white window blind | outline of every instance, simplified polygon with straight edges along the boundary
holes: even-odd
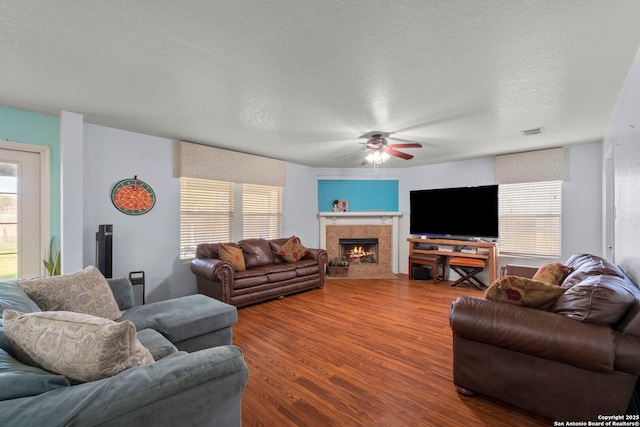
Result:
[[[500,254],[548,257],[561,257],[562,181],[546,181],[512,184],[504,184],[499,186],[499,215],[500,239],[499,244]]]
[[[181,184],[180,230],[181,235],[180,248],[180,260],[194,258],[197,245],[201,243],[212,243],[233,241],[234,222],[234,184],[229,182],[214,181],[182,177]]]
[[[281,237],[282,231],[282,188],[278,187],[248,184],[243,184],[242,196],[243,230],[243,238],[262,238],[269,239]]]

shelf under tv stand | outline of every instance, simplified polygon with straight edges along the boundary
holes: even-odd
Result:
[[[453,257],[464,257],[482,259],[486,259],[489,269],[489,281],[493,282],[497,277],[498,268],[497,263],[497,247],[496,243],[476,240],[464,240],[433,238],[409,238],[409,257],[415,254],[427,254],[444,256],[448,258]],[[435,246],[439,245],[454,246],[453,251],[445,251],[434,249],[426,249],[420,248],[420,245],[430,245]],[[486,253],[469,253],[459,251],[462,247],[485,248],[489,251]]]

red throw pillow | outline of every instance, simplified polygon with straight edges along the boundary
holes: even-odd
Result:
[[[486,290],[484,296],[486,299],[520,305],[532,308],[541,308],[554,301],[563,294],[567,290],[558,286],[539,281],[517,276],[504,276],[495,280]]]
[[[574,269],[563,264],[558,262],[549,262],[542,265],[537,271],[532,278],[532,280],[543,282],[559,286],[563,281]]]
[[[277,255],[281,256],[285,261],[290,262],[296,262],[303,258],[309,251],[307,248],[302,245],[299,238],[294,235],[277,251]]]
[[[240,272],[246,270],[245,262],[243,253],[242,249],[220,243],[218,253],[219,251],[220,260],[225,261],[231,263],[235,270]]]

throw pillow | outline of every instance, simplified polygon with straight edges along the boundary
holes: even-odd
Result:
[[[21,280],[21,287],[25,292],[38,306],[42,311],[68,311],[87,314],[113,320],[120,318],[124,313],[119,308],[112,291],[107,281],[100,271],[95,266],[89,266],[79,272],[72,274]]]
[[[561,285],[562,281],[573,271],[573,268],[562,264],[557,262],[549,262],[542,265],[537,271],[532,278],[532,280],[543,282],[554,285]]]
[[[567,290],[556,285],[552,285],[547,283],[517,276],[504,276],[497,279],[489,286],[485,292],[484,297],[490,300],[505,302],[532,308],[542,308],[546,305],[550,304],[563,294]]]
[[[220,260],[225,261],[231,263],[235,270],[240,272],[246,270],[245,262],[243,253],[242,249],[220,243],[219,250],[218,249]]]
[[[281,256],[285,261],[290,262],[296,262],[303,258],[309,251],[307,248],[302,245],[299,238],[294,235],[277,251],[277,255]]]
[[[0,349],[0,400],[5,400],[36,395],[56,389],[70,386],[69,381],[62,375],[51,373],[36,367],[24,364],[15,359],[4,350]]]
[[[130,321],[116,322],[106,319],[85,314],[62,311],[56,311],[29,313],[24,314],[13,310],[5,310],[3,314],[3,323],[7,337],[16,349],[16,356],[21,360],[21,355],[26,354],[39,367],[65,376],[74,382],[88,382],[112,376],[131,367],[153,363],[153,355],[138,341],[134,324]]]

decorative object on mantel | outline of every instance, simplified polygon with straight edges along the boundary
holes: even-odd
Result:
[[[339,259],[338,257],[334,257],[329,260],[327,264],[327,275],[331,277],[348,277],[349,267],[350,263],[348,261]]]
[[[348,210],[348,201],[346,200],[337,200],[337,199],[333,201],[333,212],[347,212]]]
[[[136,174],[133,179],[124,179],[115,184],[111,192],[111,198],[112,202],[117,209],[122,212],[129,215],[141,215],[151,210],[154,206],[156,201],[156,197],[152,188],[143,181],[138,179]]]

